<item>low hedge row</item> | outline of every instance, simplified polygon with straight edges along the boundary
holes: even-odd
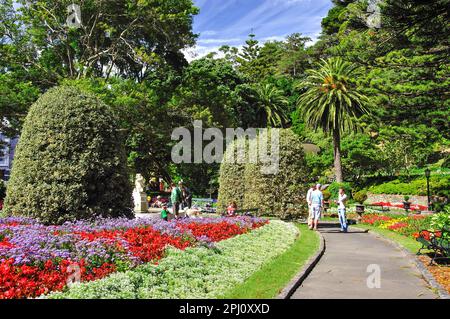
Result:
[[[109,299],[140,298],[144,299],[207,298],[217,298],[235,286],[245,281],[250,275],[264,264],[285,251],[294,243],[299,231],[293,224],[278,221],[271,221],[269,224],[251,232],[217,243],[215,249],[203,247],[189,248],[183,251],[174,249],[168,249],[167,256],[160,261],[158,265],[146,264],[129,271],[113,274],[105,279],[81,284],[76,284],[64,292],[50,294],[46,298],[57,299]]]
[[[374,186],[370,187],[368,191],[375,194],[388,194],[411,195],[427,195],[427,185],[426,178],[419,178],[408,181],[402,181],[398,179],[389,182]],[[450,175],[435,175],[430,177],[430,188],[433,195],[445,197],[450,197]]]

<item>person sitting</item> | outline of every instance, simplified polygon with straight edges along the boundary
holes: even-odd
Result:
[[[166,221],[168,221],[169,214],[170,216],[171,214],[168,209],[167,205],[163,205],[163,208],[161,212],[161,218]]]
[[[230,217],[236,216],[235,211],[236,213],[237,207],[237,206],[236,202],[232,201],[234,202],[231,202],[227,208],[227,216]]]
[[[153,208],[161,208],[163,205],[163,201],[162,203],[161,197],[162,196],[158,195],[155,202],[152,205]]]

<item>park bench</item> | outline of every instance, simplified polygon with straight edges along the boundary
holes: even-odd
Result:
[[[441,231],[437,231],[433,232],[427,230],[423,230],[419,232],[419,236],[415,239],[422,244],[422,246],[417,253],[419,255],[423,249],[433,250],[434,255],[430,262],[430,266],[435,260],[444,259],[448,259],[450,256],[450,229],[445,227]],[[442,256],[437,256],[440,254]]]
[[[253,208],[249,209],[240,209],[235,211],[235,215],[248,216],[249,216],[253,217],[258,216],[259,210],[258,208]],[[223,211],[222,216],[226,216],[227,214],[228,213],[224,212]]]

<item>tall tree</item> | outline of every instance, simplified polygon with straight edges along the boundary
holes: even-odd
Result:
[[[346,62],[339,58],[331,58],[327,60],[323,60],[317,65],[317,69],[308,70],[306,79],[299,84],[299,87],[307,90],[299,98],[298,105],[304,117],[305,123],[312,128],[316,130],[321,129],[326,133],[331,135],[333,140],[335,176],[337,182],[343,182],[343,178],[341,158],[341,136],[343,132],[350,131],[355,131],[357,128],[357,119],[364,114],[368,114],[368,98],[359,91],[355,83],[355,78],[357,74],[357,67],[350,63]]]
[[[255,89],[256,94],[258,98],[257,104],[264,117],[265,126],[274,127],[281,127],[285,126],[288,121],[287,112],[288,103],[288,99],[284,96],[282,91],[269,83],[264,84],[258,84]]]

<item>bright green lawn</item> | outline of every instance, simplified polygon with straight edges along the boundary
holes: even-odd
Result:
[[[300,235],[291,248],[265,265],[251,276],[242,284],[234,288],[225,294],[222,298],[231,299],[268,299],[276,297],[297,273],[306,262],[319,248],[319,237],[315,232],[308,230],[307,225],[296,224],[300,231]]]

